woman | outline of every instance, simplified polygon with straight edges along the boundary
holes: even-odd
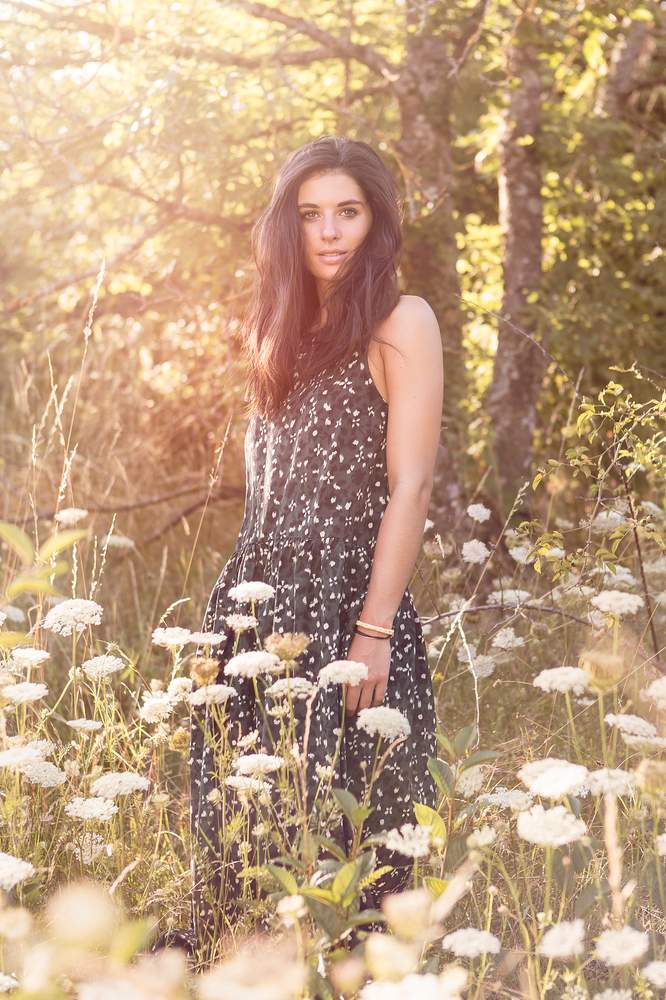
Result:
[[[202,626],[205,632],[227,632],[227,641],[213,648],[219,661],[218,681],[236,688],[225,709],[231,743],[250,746],[253,732],[266,752],[273,753],[278,723],[258,706],[251,678],[225,675],[224,668],[235,653],[261,648],[253,629],[236,636],[223,618],[250,609],[236,605],[228,590],[244,581],[264,581],[276,590],[273,599],[254,605],[261,640],[272,632],[303,632],[313,639],[299,659],[299,675],[316,682],[320,668],[341,658],[367,664],[367,678],[355,685],[320,687],[313,703],[307,742],[308,779],[334,758],[338,734],[342,740],[332,787],[346,787],[361,802],[378,740],[356,724],[360,709],[382,705],[399,710],[409,721],[411,734],[393,751],[372,790],[371,811],[362,832],[381,834],[414,819],[413,802],[437,803],[426,759],[435,755],[435,710],[424,637],[408,586],[421,545],[440,431],[443,377],[440,332],[433,311],[421,297],[400,294],[395,270],[401,243],[399,200],[392,177],[378,154],[364,142],[325,135],[291,154],[278,173],[271,200],[253,230],[253,250],[257,267],[253,301],[242,329],[249,370],[247,395],[251,416],[245,437],[246,495],[244,519],[236,546],[212,591]],[[220,806],[220,785],[214,764],[215,724],[209,707],[201,706],[193,717],[191,767],[195,934],[219,936],[236,895],[242,859],[220,846],[232,814]],[[365,896],[365,906],[378,904],[382,892],[403,888],[412,870],[408,857],[378,847],[379,861],[396,867]],[[345,822],[341,837],[345,848],[350,846],[351,829]],[[234,797],[224,786],[225,804]]]

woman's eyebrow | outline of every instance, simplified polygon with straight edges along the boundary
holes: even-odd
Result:
[[[346,205],[355,204],[363,205],[363,202],[357,199],[347,199],[349,200],[342,201],[338,203],[337,207],[341,207]],[[299,203],[298,208],[312,207],[316,208],[321,207],[315,203]]]

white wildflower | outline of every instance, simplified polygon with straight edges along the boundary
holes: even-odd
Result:
[[[655,839],[656,849],[659,856],[666,856],[666,833],[658,835]]]
[[[644,600],[640,595],[628,593],[618,590],[607,590],[602,591],[591,599],[591,604],[602,612],[617,617],[624,615],[635,614],[644,604]]]
[[[430,829],[425,826],[416,826],[409,823],[401,824],[399,829],[391,829],[384,835],[383,840],[386,847],[405,856],[414,858],[427,856],[429,852],[430,838]]]
[[[6,620],[14,624],[20,624],[26,621],[26,616],[22,609],[12,604],[3,606],[3,612],[6,616]]]
[[[632,1000],[633,994],[631,989],[619,989],[607,988],[600,992],[594,994],[591,1000]]]
[[[466,982],[466,971],[456,966],[459,975],[454,979],[447,968],[439,975],[428,973],[421,974],[411,973],[397,981],[385,980],[376,980],[365,983],[358,995],[359,1000],[460,1000],[462,990]]]
[[[666,961],[660,960],[653,960],[641,968],[640,972],[642,977],[646,979],[653,985],[659,988],[666,989]]]
[[[238,740],[235,745],[238,750],[245,750],[255,745],[259,740],[260,734],[258,729],[254,729]]]
[[[482,794],[477,798],[478,804],[488,807],[510,808],[517,811],[528,808],[533,804],[533,798],[531,794],[520,789],[508,789],[503,786],[499,786],[491,792]]]
[[[158,646],[178,649],[190,641],[191,633],[188,628],[175,627],[158,627],[153,630],[152,635],[152,643]]]
[[[528,564],[534,562],[535,557],[529,555],[531,546],[527,545],[518,545],[509,549],[509,553],[514,560],[515,561],[520,564]]]
[[[224,675],[229,676],[238,676],[248,678],[268,674],[279,665],[280,661],[277,655],[261,650],[254,650],[237,654],[228,661],[224,668]]]
[[[648,934],[628,925],[618,929],[611,929],[603,931],[597,939],[595,953],[596,957],[610,966],[620,966],[635,963],[644,955],[649,946],[649,938]]]
[[[585,931],[584,922],[580,917],[571,921],[563,921],[552,926],[547,930],[537,948],[538,953],[548,958],[566,958],[583,954],[585,948],[584,943]]]
[[[103,723],[97,720],[94,720],[83,718],[65,721],[68,726],[76,731],[85,732],[90,732],[97,731],[103,728]]]
[[[29,647],[16,647],[12,649],[9,667],[14,664],[19,668],[23,668],[37,666],[44,662],[50,658],[50,653],[45,650]]]
[[[464,798],[471,798],[479,792],[484,783],[487,771],[487,765],[482,763],[468,767],[461,766],[465,762],[461,762],[456,765],[454,771],[455,775],[456,789]]]
[[[37,760],[26,763],[19,769],[21,774],[30,782],[45,788],[55,787],[63,783],[67,780],[67,775],[55,765],[47,761],[41,760]]]
[[[73,631],[80,633],[88,626],[100,624],[102,620],[103,608],[97,602],[90,600],[76,598],[63,600],[51,607],[41,622],[42,627],[52,630],[54,633],[66,636],[72,635]]]
[[[263,791],[269,789],[271,784],[269,781],[241,775],[234,775],[226,778],[224,783],[228,786],[242,792],[257,791]]]
[[[495,661],[490,655],[480,654],[473,659],[470,665],[470,669],[477,678],[486,678],[492,676],[495,670],[497,665]]]
[[[551,546],[543,553],[547,558],[556,559],[563,559],[566,555],[565,549],[559,546]]]
[[[658,709],[662,709],[666,708],[666,675],[653,681],[644,689],[640,692],[643,697],[656,703]]]
[[[602,768],[588,773],[588,786],[593,795],[600,795],[608,793],[618,796],[629,795],[636,787],[636,781],[634,773],[619,769]]]
[[[65,805],[64,810],[66,814],[72,817],[87,820],[109,820],[119,809],[112,800],[98,797],[87,798],[75,797]]]
[[[236,613],[226,615],[224,621],[236,633],[241,633],[250,629],[258,627],[258,619],[252,615],[245,615]]]
[[[102,680],[125,668],[125,662],[119,657],[113,655],[103,654],[85,660],[82,664],[82,669],[87,676],[94,680]]]
[[[0,888],[8,892],[21,882],[35,874],[36,869],[31,863],[20,859],[8,853],[0,852]]]
[[[211,684],[201,686],[195,691],[190,693],[187,697],[188,702],[194,706],[218,704],[225,704],[230,697],[237,697],[237,692],[233,687],[223,684]]]
[[[607,713],[604,718],[607,724],[611,726],[619,729],[621,733],[635,736],[646,737],[652,737],[657,735],[656,727],[650,722],[637,715],[627,714],[619,714]]]
[[[572,793],[578,786],[584,784],[587,777],[588,771],[585,766],[572,763],[559,758],[549,757],[544,759],[530,762],[523,765],[517,772],[518,776],[528,788],[532,794],[552,798],[558,798],[564,795]]]
[[[238,774],[255,777],[276,771],[284,765],[284,758],[280,756],[261,753],[243,755],[235,761],[233,765],[234,769]]]
[[[84,830],[79,843],[75,843],[71,844],[71,849],[76,859],[85,865],[91,864],[100,854],[105,853],[109,856],[112,850],[112,845],[105,842],[105,838],[95,831],[89,830]]]
[[[640,752],[647,753],[654,751],[666,749],[666,737],[661,737],[655,736],[653,737],[627,734],[621,731],[621,737],[626,745]]]
[[[144,700],[139,709],[139,717],[144,721],[150,724],[162,722],[169,718],[173,712],[175,707],[175,701],[165,692],[159,692],[152,695],[145,691],[143,696]]]
[[[570,843],[579,839],[588,832],[585,823],[571,814],[562,804],[546,810],[541,804],[535,804],[527,810],[519,812],[517,818],[517,831],[520,837],[530,842],[543,846],[559,846]]]
[[[2,695],[8,700],[15,704],[24,704],[33,702],[39,700],[48,694],[48,688],[46,684],[30,682],[23,682],[5,686],[0,689]]]
[[[102,538],[102,545],[108,548],[125,549],[130,549],[135,548],[135,544],[134,540],[123,534],[119,533],[109,533]]]
[[[492,641],[491,645],[502,650],[509,650],[524,645],[525,641],[524,638],[516,636],[513,627],[506,627],[499,630],[495,635]]]
[[[0,973],[0,992],[8,992],[18,987],[19,986],[19,982],[13,974]]]
[[[475,503],[477,504],[472,504],[467,507],[466,512],[471,519],[482,523],[488,520],[491,515],[491,511],[481,503]]]
[[[192,632],[188,640],[189,643],[196,643],[200,645],[216,646],[226,641],[226,635],[222,632],[199,632]]]
[[[51,754],[55,748],[54,744],[50,741],[46,740],[35,740],[30,742],[11,746],[7,749],[0,752],[0,766],[12,767],[17,769],[34,762],[42,760]]]
[[[490,557],[491,553],[485,543],[478,539],[472,539],[465,542],[462,547],[462,557],[463,561],[474,564],[482,563]]]
[[[489,846],[496,840],[496,832],[492,826],[485,824],[466,837],[466,846],[471,850],[476,849],[480,849],[484,847]]]
[[[275,594],[275,590],[272,586],[261,581],[245,581],[229,589],[228,596],[240,603],[261,602],[271,599]]]
[[[591,526],[592,530],[601,533],[610,532],[619,525],[624,523],[625,517],[620,511],[612,510],[603,510],[596,515],[591,522]]]
[[[146,791],[150,785],[150,780],[143,776],[133,772],[106,772],[99,777],[91,784],[91,791],[92,795],[107,799],[114,799],[119,795],[124,795],[139,791]]]
[[[89,515],[89,510],[81,508],[72,507],[68,508],[64,508],[54,514],[54,519],[59,525],[69,527],[78,523]]]
[[[382,706],[361,709],[358,713],[356,726],[371,735],[377,735],[390,741],[408,736],[412,730],[409,721],[399,710]]]
[[[362,662],[343,660],[337,660],[331,662],[319,670],[319,685],[325,687],[331,684],[348,684],[352,686],[356,686],[363,680],[367,679],[368,673],[368,668],[366,664]]]
[[[522,603],[529,601],[533,596],[530,592],[523,589],[518,589],[509,588],[502,590],[492,591],[488,596],[488,601],[492,603],[497,603],[509,606],[516,606]]]
[[[571,692],[576,695],[582,694],[587,686],[587,676],[584,670],[578,667],[568,666],[561,666],[543,670],[533,679],[533,686],[547,692]]]
[[[175,677],[170,682],[167,688],[167,695],[175,701],[182,700],[187,700],[187,695],[191,692],[193,682],[190,677]]]
[[[490,932],[472,927],[466,927],[448,934],[442,939],[442,949],[451,951],[458,957],[464,957],[475,958],[487,953],[497,954],[500,950],[501,944],[498,938]]]
[[[276,681],[266,689],[266,694],[272,698],[289,697],[298,700],[304,700],[317,693],[317,686],[303,677],[293,677],[289,678],[281,678]]]

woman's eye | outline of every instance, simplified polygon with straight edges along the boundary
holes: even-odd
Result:
[[[301,219],[307,221],[309,216],[316,214],[315,210],[309,210],[301,214]],[[347,216],[348,218],[356,216],[359,212],[357,210],[351,207],[343,209],[343,213],[350,212],[352,216]]]

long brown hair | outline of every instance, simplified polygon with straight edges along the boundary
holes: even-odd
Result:
[[[247,416],[257,413],[271,420],[292,388],[297,370],[301,383],[306,383],[323,370],[333,370],[351,357],[355,349],[365,351],[376,327],[390,314],[400,299],[397,271],[398,256],[402,245],[402,205],[393,177],[379,154],[364,141],[326,134],[291,153],[275,177],[271,199],[253,226],[251,242],[256,269],[249,309],[241,323],[240,334],[248,363]],[[299,187],[309,176],[331,170],[341,170],[351,175],[363,191],[374,216],[369,232],[338,279],[331,283],[326,296],[326,320],[322,323],[315,281],[305,265],[304,241],[297,201]]]

